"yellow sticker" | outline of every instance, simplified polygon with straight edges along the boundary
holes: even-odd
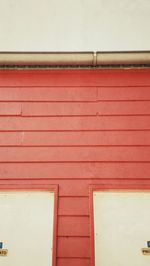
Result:
[[[6,249],[0,249],[0,256],[7,256],[8,252],[8,250]]]
[[[142,251],[143,255],[150,255],[150,248],[143,248]]]

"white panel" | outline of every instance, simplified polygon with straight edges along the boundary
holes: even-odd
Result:
[[[96,266],[125,266],[129,265],[136,266],[150,266],[150,256],[143,256],[141,249],[147,247],[147,241],[150,241],[150,193],[146,192],[94,192],[94,216],[95,238],[95,256]]]
[[[8,249],[8,254],[5,258],[0,256],[0,266],[48,266],[52,265],[52,253],[53,231],[54,207],[54,193],[44,192],[30,192],[0,192],[0,242],[3,242],[3,248]]]

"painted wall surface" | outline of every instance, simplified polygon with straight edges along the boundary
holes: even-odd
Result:
[[[16,192],[0,191],[0,209],[1,213],[0,226],[0,240],[3,244],[3,249],[8,249],[8,253],[6,257],[0,256],[0,266],[8,266],[12,265],[21,266],[39,266],[43,265],[48,266],[52,265],[52,257],[53,235],[54,202],[54,193],[46,192],[35,192],[31,191],[25,192]]]
[[[56,260],[52,266],[93,266],[93,247],[91,243],[93,232],[90,224],[92,219],[91,202],[89,190],[91,185],[98,185],[102,188],[117,189],[150,189],[150,88],[150,69],[74,69],[32,70],[4,69],[0,71],[0,189],[5,189],[3,182],[14,188],[28,188],[30,189],[36,185],[40,190],[41,184],[45,190],[51,185],[58,186],[57,205],[55,212],[57,219],[55,223],[56,249],[54,256]],[[1,220],[0,229],[2,224]]]
[[[144,256],[142,250],[143,248],[147,248],[147,242],[149,239],[150,209],[149,211],[150,192],[112,192],[94,192],[94,213],[95,235],[95,266],[101,265],[106,266],[118,265],[127,266],[125,265],[148,266],[149,264],[149,256]]]
[[[86,51],[90,50],[94,51],[113,50],[148,50],[150,47],[150,36],[149,32],[150,18],[150,0],[137,0],[133,1],[127,0],[120,1],[120,0],[48,0],[0,0],[0,51],[77,51],[82,50]]]

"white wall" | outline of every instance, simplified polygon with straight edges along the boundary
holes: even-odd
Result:
[[[90,50],[94,51],[99,50],[146,50],[150,49],[150,1],[148,0],[91,0],[7,0],[0,0],[0,51],[73,51]]]

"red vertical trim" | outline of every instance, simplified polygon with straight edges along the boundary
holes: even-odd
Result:
[[[90,186],[89,189],[89,201],[90,217],[90,244],[91,260],[91,266],[95,266],[95,248],[94,233],[94,214],[93,199],[93,186]]]
[[[57,242],[58,226],[58,218],[57,220],[58,216],[58,185],[54,185],[53,187],[54,195],[54,219],[53,234],[53,246],[52,261],[52,265],[55,266],[56,266],[57,258]]]

